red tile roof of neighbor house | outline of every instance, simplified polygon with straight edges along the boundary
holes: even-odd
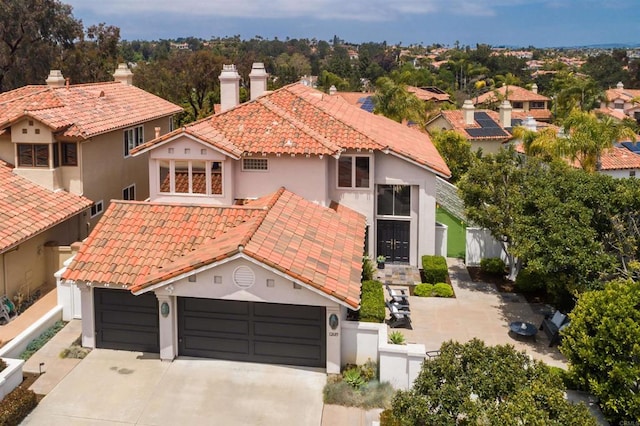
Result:
[[[507,140],[511,138],[511,133],[500,125],[499,115],[497,112],[490,110],[484,110],[476,109],[473,113],[481,112],[485,113],[499,126],[508,134],[505,136],[472,136],[466,131],[467,129],[482,128],[475,120],[472,124],[466,124],[464,117],[464,112],[461,110],[445,110],[441,111],[441,115],[452,127],[452,129],[456,131],[469,140]]]
[[[618,99],[622,100],[629,103],[632,99],[640,97],[640,89],[612,88],[605,91],[605,95],[608,102],[612,102]]]
[[[0,160],[0,253],[10,249],[18,245],[32,237],[64,221],[90,207],[93,202],[89,199],[62,191],[51,191],[34,183],[27,179],[13,173],[11,165]]]
[[[61,87],[39,86],[27,86],[0,94],[0,128],[4,128],[21,119],[29,117],[42,122],[66,138],[85,139],[115,130],[140,124],[144,122],[178,113],[182,108],[136,87],[116,82],[101,83],[73,85]]]
[[[450,171],[427,134],[355,107],[339,96],[331,96],[301,84],[295,83],[266,94],[253,101],[242,104],[227,111],[199,121],[148,142],[132,150],[132,154],[140,153],[183,134],[190,135],[207,143],[235,158],[249,154],[304,155],[338,155],[345,150],[371,150],[386,151],[407,159],[446,177],[450,176]]]
[[[123,287],[137,293],[177,276],[240,254],[277,270],[300,282],[315,288],[353,308],[359,308],[362,256],[364,245],[366,219],[357,212],[342,206],[322,207],[282,188],[274,193],[240,206],[229,207],[164,204],[148,202],[113,201],[63,275],[64,279]]]
[[[634,169],[640,169],[640,155],[634,153],[626,148],[618,146],[613,146],[612,148],[602,152],[600,160],[601,164],[600,170],[603,171],[621,170]],[[522,154],[526,154],[522,142],[514,145],[515,151]],[[576,168],[581,168],[579,161],[572,161],[566,158],[566,162],[570,165]]]
[[[509,86],[503,86],[485,93],[472,100],[473,100],[474,104],[483,104],[489,102],[495,102],[499,100],[495,93],[497,92],[502,100],[508,89],[508,95],[507,99],[511,102],[540,101],[550,101],[550,98],[518,86],[509,85]]]
[[[447,93],[438,93],[420,88],[412,86],[407,86],[407,91],[414,94],[420,99],[424,101],[428,101],[433,100],[440,102],[445,102],[450,100],[450,95]]]

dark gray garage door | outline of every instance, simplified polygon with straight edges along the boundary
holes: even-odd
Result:
[[[255,362],[317,367],[326,367],[325,328],[325,308],[321,307],[218,300],[194,298],[178,298],[179,330],[179,355]]]
[[[157,298],[154,293],[147,293],[136,296],[126,290],[99,288],[94,288],[94,297],[96,340],[96,347],[101,348],[149,352],[159,353],[159,323]]]

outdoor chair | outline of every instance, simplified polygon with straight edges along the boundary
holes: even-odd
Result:
[[[561,338],[560,331],[569,325],[569,320],[567,316],[559,311],[555,311],[553,315],[549,315],[544,318],[538,330],[544,330],[550,341],[549,347],[559,343]]]
[[[384,284],[390,297],[393,302],[398,303],[409,306],[409,295],[402,289],[392,289],[388,284]]]
[[[390,319],[387,324],[392,328],[402,327],[411,328],[410,310],[408,306],[392,302],[386,302],[387,307],[390,313]]]

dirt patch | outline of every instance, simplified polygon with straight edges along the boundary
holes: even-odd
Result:
[[[494,284],[499,292],[506,293],[517,293],[522,295],[530,303],[549,303],[549,298],[546,292],[542,291],[527,293],[519,293],[516,291],[514,282],[506,279],[505,276],[501,276],[484,272],[480,267],[474,267],[468,266],[467,269],[473,282],[482,282]]]
[[[28,389],[39,377],[39,374],[35,373],[29,373],[23,372],[23,380],[21,384],[17,386],[24,389]],[[39,402],[43,399],[45,395],[36,394],[37,400]]]

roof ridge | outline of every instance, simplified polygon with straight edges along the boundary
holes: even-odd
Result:
[[[327,138],[323,136],[318,132],[314,130],[309,126],[298,119],[290,115],[289,112],[281,108],[270,101],[268,95],[257,99],[256,102],[260,104],[272,112],[277,114],[280,117],[284,118],[295,127],[312,137],[328,149],[340,152],[343,148],[327,140]]]
[[[44,92],[51,91],[53,92],[52,88],[48,86],[43,86],[41,89],[33,92],[26,93],[20,96],[12,98],[2,102],[0,102],[0,105],[4,105],[10,103],[24,99],[40,94]],[[24,86],[21,88],[34,87],[40,87],[37,85],[26,85],[28,86]],[[50,108],[42,108],[45,109],[52,109]],[[11,93],[9,92],[3,92],[6,93]],[[17,90],[19,89],[14,89]]]
[[[254,225],[250,228],[247,233],[242,239],[239,246],[246,247],[247,245],[260,227],[269,213],[273,207],[285,192],[285,187],[280,187],[273,195],[265,207],[263,208],[264,212],[256,221]]]

